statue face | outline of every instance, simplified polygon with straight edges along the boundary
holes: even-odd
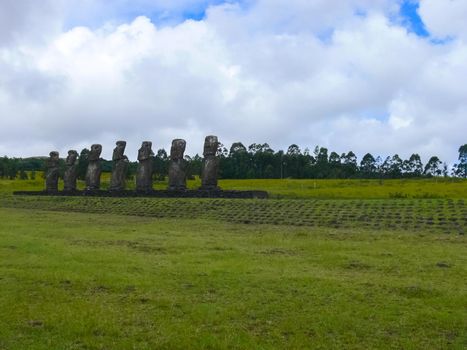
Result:
[[[186,145],[186,141],[181,139],[177,139],[172,141],[171,152],[170,156],[172,160],[184,159],[183,158],[183,156],[185,151]]]
[[[59,153],[55,151],[53,151],[49,153],[51,160],[59,160]]]
[[[152,142],[148,141],[144,141],[138,153],[138,160],[145,160],[149,158],[153,153],[151,148],[152,146]]]
[[[112,159],[115,160],[119,160],[124,158],[124,153],[126,146],[126,142],[124,141],[117,141],[116,143],[116,147],[113,152],[113,156]]]
[[[144,141],[142,144],[142,149],[146,151],[148,155],[152,155],[153,154],[152,149],[152,142],[148,141]]]
[[[217,136],[207,136],[205,139],[203,156],[213,155],[216,155],[218,146],[219,144]]]
[[[77,159],[78,155],[77,151],[73,150],[69,150],[71,151],[68,151],[68,155],[66,160],[66,164],[72,166],[70,165],[74,165]]]
[[[91,161],[95,161],[99,159],[102,151],[102,146],[99,144],[93,144],[91,147],[91,149],[89,155],[89,160]]]
[[[50,159],[49,157],[48,163],[48,167],[53,167],[58,166],[59,158],[59,153],[55,151],[53,151],[49,153]]]

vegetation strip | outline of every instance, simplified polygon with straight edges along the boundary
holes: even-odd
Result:
[[[2,196],[0,200],[0,207],[21,208],[92,213],[106,213],[124,215],[166,218],[194,218],[215,219],[237,223],[306,226],[342,228],[353,228],[394,229],[398,230],[465,234],[467,226],[467,206],[464,199],[402,199],[368,200],[264,200],[194,199],[133,198],[59,197],[24,197]]]
[[[164,190],[134,191],[125,190],[121,191],[89,190],[82,191],[77,190],[73,191],[15,191],[13,195],[32,196],[54,196],[77,197],[81,196],[104,197],[119,197],[123,198],[132,197],[143,197],[166,198],[231,198],[242,199],[251,198],[265,199],[268,197],[268,193],[264,191],[240,191],[208,190]]]

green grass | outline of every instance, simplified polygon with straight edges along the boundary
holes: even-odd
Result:
[[[454,179],[369,181],[365,180],[221,180],[220,184],[224,189],[267,190],[273,199],[265,200],[51,197],[12,196],[13,190],[42,190],[44,181],[39,177],[35,180],[0,180],[0,349],[285,349],[463,349],[467,347],[467,240],[467,181]],[[167,184],[157,181],[154,188],[163,189]],[[198,180],[189,182],[190,189],[199,186]],[[105,174],[103,184],[105,189],[109,177]]]
[[[242,189],[265,188],[275,189],[276,196],[268,200],[189,199],[131,198],[50,197],[40,196],[12,196],[11,191],[17,189],[32,189],[42,185],[42,180],[30,181],[0,181],[0,207],[15,208],[43,209],[55,211],[64,211],[142,216],[165,218],[199,218],[251,224],[266,224],[339,228],[392,229],[414,232],[438,232],[460,234],[465,234],[467,230],[467,203],[461,190],[452,194],[447,190],[445,195],[438,198],[412,198],[416,196],[395,196],[385,197],[381,194],[372,197],[368,189],[360,190],[365,183],[368,188],[381,187],[381,192],[390,193],[394,186],[403,191],[412,188],[423,187],[427,190],[437,187],[433,184],[450,188],[458,187],[465,191],[467,182],[459,180],[412,180],[385,182],[380,185],[373,181],[348,180],[344,181],[330,180],[320,181],[324,198],[309,196],[305,189],[302,199],[292,195],[279,199],[278,193],[286,190],[291,180],[258,180],[230,181],[230,188]],[[359,193],[360,198],[352,199],[342,195],[342,199],[334,199],[335,190],[343,187],[349,192]],[[291,181],[296,185],[300,183],[311,183],[312,179]],[[248,183],[250,187],[234,187],[240,183]],[[163,182],[156,185],[162,188]]]
[[[121,198],[17,196],[0,196],[0,207],[13,208],[45,209],[54,211],[115,214],[146,217],[191,219],[202,218],[238,223],[344,228],[390,229],[403,230],[411,232],[440,232],[448,234],[465,234],[467,230],[467,202],[462,199],[424,199],[348,200],[280,200],[276,199],[262,200],[197,199]]]
[[[466,236],[379,229],[248,225],[209,219],[166,219],[105,214],[72,213],[2,208],[0,215],[0,349],[305,349],[462,349],[467,347],[467,288],[465,282],[467,271]]]
[[[407,198],[418,199],[444,199],[449,198],[454,199],[467,198],[467,179],[435,178],[433,179],[372,180],[351,179],[347,180],[297,180],[285,179],[281,180],[271,179],[245,180],[220,180],[218,185],[227,190],[263,190],[268,192],[272,198],[301,199],[382,199],[392,198],[401,199]],[[0,180],[0,193],[10,193],[16,190],[42,190],[44,186],[44,181],[38,172],[35,180]],[[102,176],[102,188],[107,189],[111,175],[105,172]],[[166,181],[157,181],[153,183],[155,189],[164,189],[168,186]],[[199,179],[188,181],[188,187],[192,189],[198,188],[201,184]],[[130,189],[135,188],[131,180],[126,183]],[[84,184],[81,180],[78,185],[80,189],[84,189]],[[60,180],[59,188],[63,188],[63,184]]]
[[[268,191],[272,197],[281,198],[299,198],[304,199],[308,198],[327,199],[374,199],[397,198],[417,198],[421,199],[432,198],[467,198],[467,181],[464,179],[452,179],[437,178],[433,179],[371,180],[354,179],[346,180],[293,180],[289,179],[279,180],[220,180],[220,186],[229,189],[242,190],[255,189]]]

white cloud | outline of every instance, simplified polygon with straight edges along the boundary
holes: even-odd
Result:
[[[467,47],[461,39],[445,45],[436,45],[407,31],[388,19],[397,13],[397,2],[387,0],[356,0],[341,2],[294,0],[286,3],[278,0],[258,0],[243,6],[232,4],[211,7],[203,21],[185,21],[177,24],[158,26],[143,16],[119,25],[108,22],[97,28],[82,26],[63,32],[50,30],[47,40],[39,45],[29,44],[27,32],[20,35],[22,43],[0,47],[0,152],[16,155],[46,154],[53,148],[63,153],[69,148],[80,149],[96,142],[104,144],[104,155],[109,157],[116,139],[128,139],[128,155],[133,159],[142,140],[152,140],[154,148],[169,147],[171,139],[181,137],[188,140],[188,154],[201,153],[204,135],[217,134],[226,145],[232,142],[267,142],[276,148],[284,148],[292,143],[311,148],[318,144],[340,152],[352,150],[361,156],[368,151],[376,155],[421,153],[425,158],[435,154],[449,161],[455,159],[458,146],[465,141],[465,118],[467,89],[461,78],[467,74]],[[55,23],[66,23],[67,8],[61,8],[62,17],[55,19]],[[180,7],[197,5],[187,0],[178,3]],[[136,5],[144,7],[148,3],[142,0]]]
[[[459,37],[466,41],[467,37],[467,2],[464,0],[420,0],[420,4],[419,11],[420,15],[428,29],[434,36],[439,38],[452,37]]]

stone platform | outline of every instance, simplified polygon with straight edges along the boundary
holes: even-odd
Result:
[[[264,191],[245,191],[223,190],[214,190],[210,191],[206,190],[191,190],[181,191],[155,190],[146,192],[132,191],[128,190],[122,191],[115,191],[98,190],[94,191],[17,191],[13,193],[14,195],[27,196],[54,196],[69,197],[74,196],[109,197],[143,197],[166,198],[221,198],[244,199],[264,199],[268,198],[268,193]]]

